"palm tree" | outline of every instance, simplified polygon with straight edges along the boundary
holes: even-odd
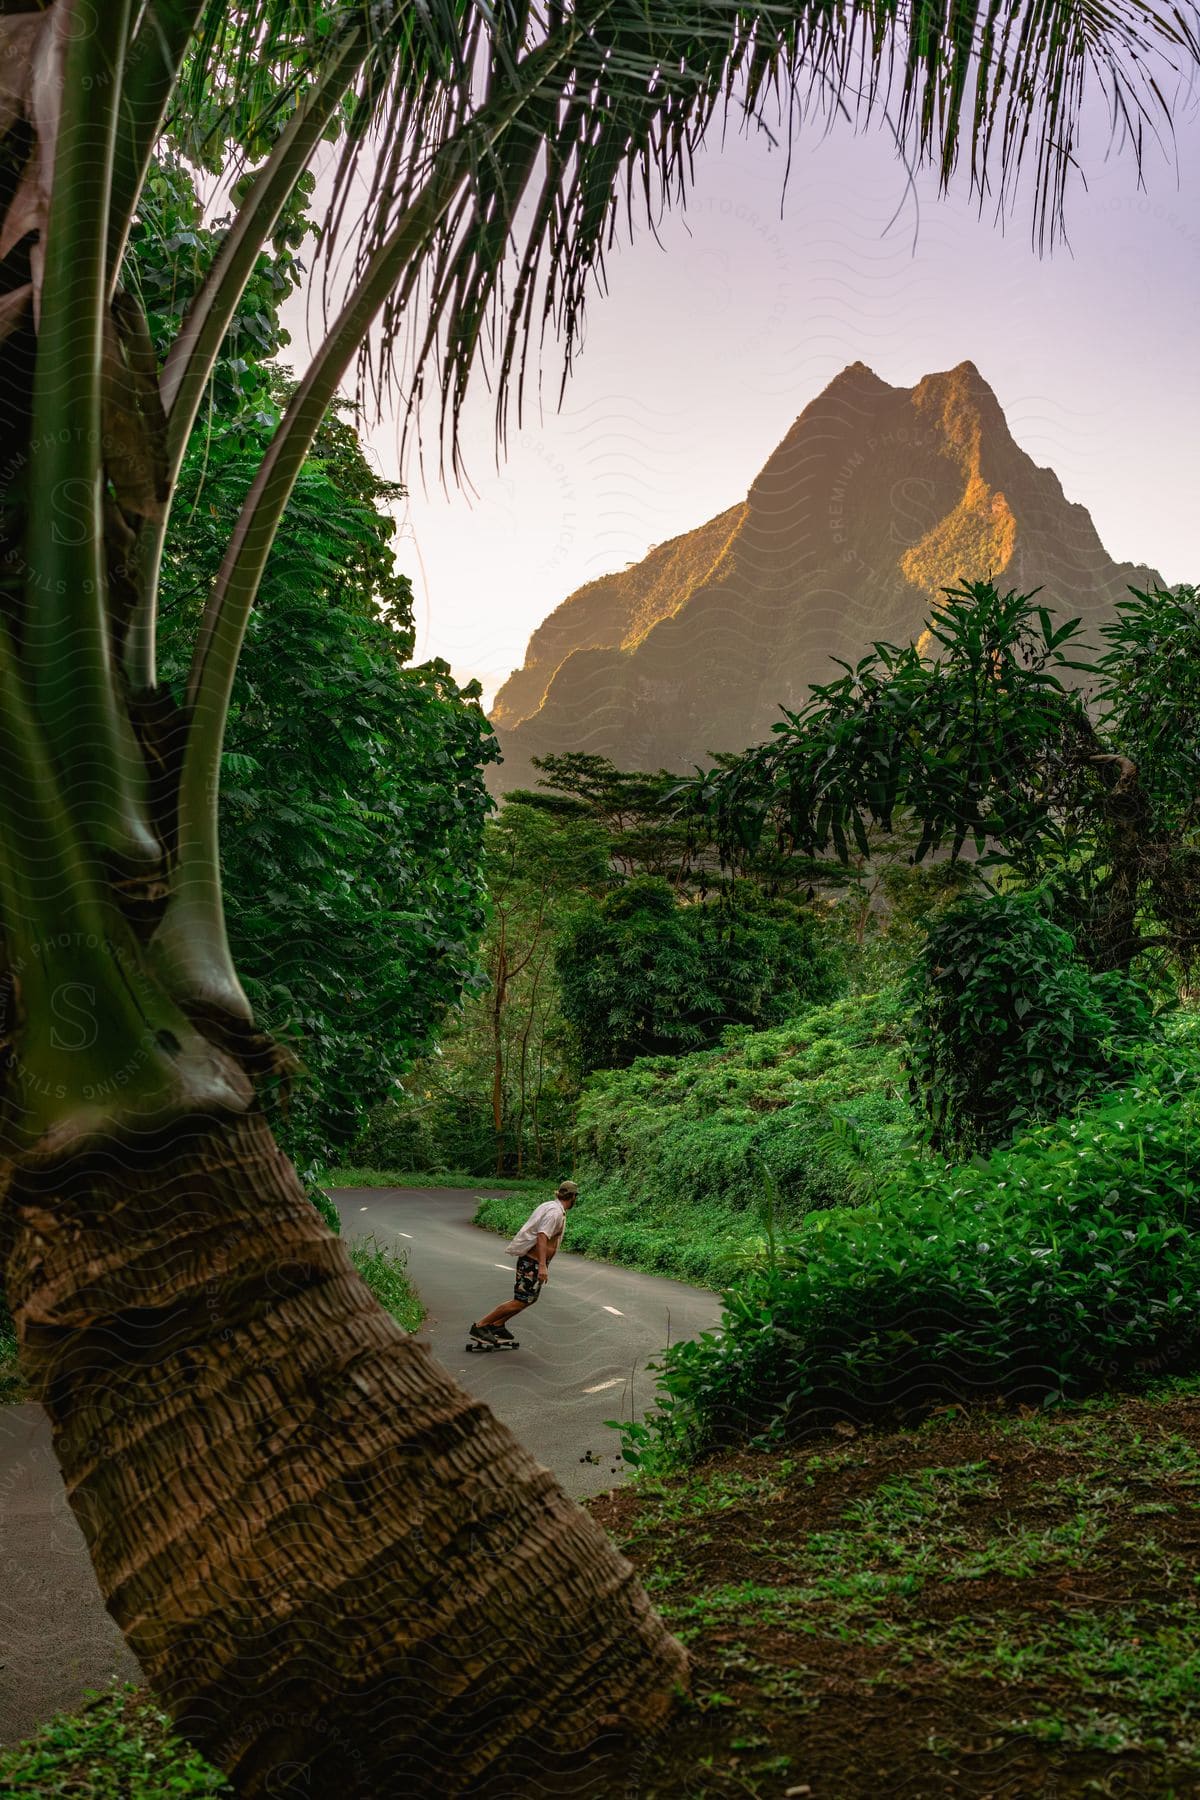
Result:
[[[1165,112],[1154,64],[1195,55],[1189,28],[1139,0],[1028,0],[1023,4],[742,5],[730,0],[505,0],[0,0],[0,412],[4,490],[0,642],[0,909],[3,921],[3,1270],[28,1375],[50,1416],[62,1472],[109,1608],[180,1727],[249,1794],[285,1791],[449,1795],[527,1779],[663,1718],[687,1664],[609,1540],[496,1421],[383,1316],[304,1197],[254,1098],[280,1057],[256,1027],[227,950],[216,847],[216,797],[224,720],[243,631],[282,510],[323,415],[357,357],[367,383],[400,377],[412,405],[429,389],[451,454],[468,374],[491,346],[502,432],[536,318],[572,347],[587,285],[600,271],[618,206],[681,201],[706,127],[726,110],[787,135],[810,104],[877,116],[948,181],[964,139],[976,188],[1003,203],[1027,148],[1035,161],[1040,226],[1058,220],[1086,74],[1099,75],[1134,137]],[[325,233],[346,288],[257,474],[210,596],[181,708],[158,685],[153,646],[157,576],[175,479],[239,294],[322,141],[343,142]],[[222,252],[160,370],[124,271],[127,238],[155,146],[166,128],[230,133],[246,146],[248,172]]]

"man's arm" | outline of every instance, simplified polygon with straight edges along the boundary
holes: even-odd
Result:
[[[537,1237],[535,1252],[538,1264],[539,1281],[544,1282],[548,1279],[548,1261],[552,1258],[554,1251],[545,1232],[539,1231]]]

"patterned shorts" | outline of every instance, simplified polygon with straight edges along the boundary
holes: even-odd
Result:
[[[542,1285],[538,1279],[538,1264],[535,1258],[527,1255],[522,1255],[517,1258],[514,1291],[514,1299],[524,1305],[534,1304],[540,1297]]]

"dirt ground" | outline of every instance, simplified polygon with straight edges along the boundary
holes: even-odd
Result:
[[[941,1414],[913,1433],[832,1435],[797,1452],[724,1456],[680,1479],[593,1500],[591,1510],[620,1542],[695,1660],[694,1701],[660,1747],[641,1757],[624,1784],[627,1796],[788,1795],[834,1800],[879,1797],[1151,1796],[1160,1800],[1200,1793],[1200,1397],[1179,1390],[1158,1399],[1109,1402],[1055,1414]]]

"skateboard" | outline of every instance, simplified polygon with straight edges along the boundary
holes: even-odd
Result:
[[[509,1351],[519,1349],[519,1340],[489,1344],[475,1339],[469,1339],[465,1347],[467,1352],[476,1352]]]

